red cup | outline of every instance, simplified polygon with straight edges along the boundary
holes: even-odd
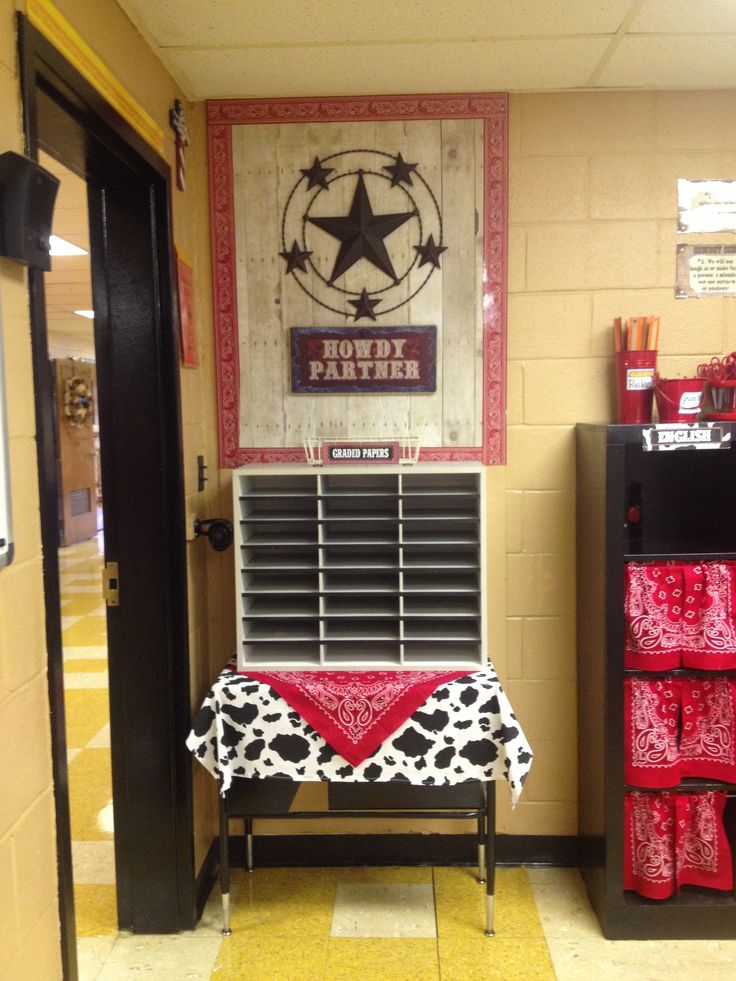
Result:
[[[645,424],[651,422],[656,366],[657,351],[647,350],[615,352],[616,367],[618,422],[624,424]]]

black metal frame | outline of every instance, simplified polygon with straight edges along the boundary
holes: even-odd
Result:
[[[168,165],[21,14],[18,24],[26,151],[34,160],[42,147],[89,181],[96,345],[108,374],[101,373],[101,438],[107,559],[117,560],[121,567],[121,604],[109,618],[112,746],[119,926],[139,932],[171,932],[193,926],[195,915],[191,757],[184,744],[190,721],[185,531],[179,384],[178,317],[174,301]],[[56,809],[62,960],[65,979],[77,977],[72,881],[59,593],[56,449],[53,393],[48,362],[43,275],[31,269],[29,275],[51,713],[52,759]],[[133,303],[135,328],[126,316],[126,303]]]
[[[456,788],[432,787],[417,788],[426,793],[466,789],[471,785],[478,788],[482,801],[481,806],[468,808],[443,807],[434,810],[422,809],[395,809],[385,810],[347,809],[320,811],[290,811],[289,807],[298,790],[298,783],[274,778],[247,780],[236,778],[231,789],[219,795],[219,863],[223,921],[222,936],[230,936],[230,858],[229,819],[244,818],[246,845],[246,868],[250,873],[254,867],[254,845],[253,818],[265,819],[314,820],[334,818],[363,819],[377,818],[435,820],[475,820],[477,825],[478,867],[478,883],[486,885],[486,936],[494,936],[495,865],[495,783],[471,781]],[[237,794],[241,801],[231,806],[228,797]],[[249,800],[247,785],[254,789]]]

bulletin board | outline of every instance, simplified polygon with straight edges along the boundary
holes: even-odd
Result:
[[[316,437],[372,438],[394,434],[419,438],[422,460],[505,462],[507,207],[507,98],[503,93],[403,97],[210,101],[207,106],[218,404],[221,466],[304,461],[303,440]]]

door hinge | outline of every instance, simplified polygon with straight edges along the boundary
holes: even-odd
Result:
[[[119,606],[119,583],[118,562],[107,562],[103,568],[102,573],[102,587],[103,597],[107,606]]]

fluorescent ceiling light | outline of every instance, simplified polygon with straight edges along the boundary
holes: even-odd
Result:
[[[74,310],[74,314],[90,319],[94,319],[94,310]]]
[[[54,256],[88,255],[87,251],[57,236],[52,234],[49,239],[50,248],[49,255]]]

